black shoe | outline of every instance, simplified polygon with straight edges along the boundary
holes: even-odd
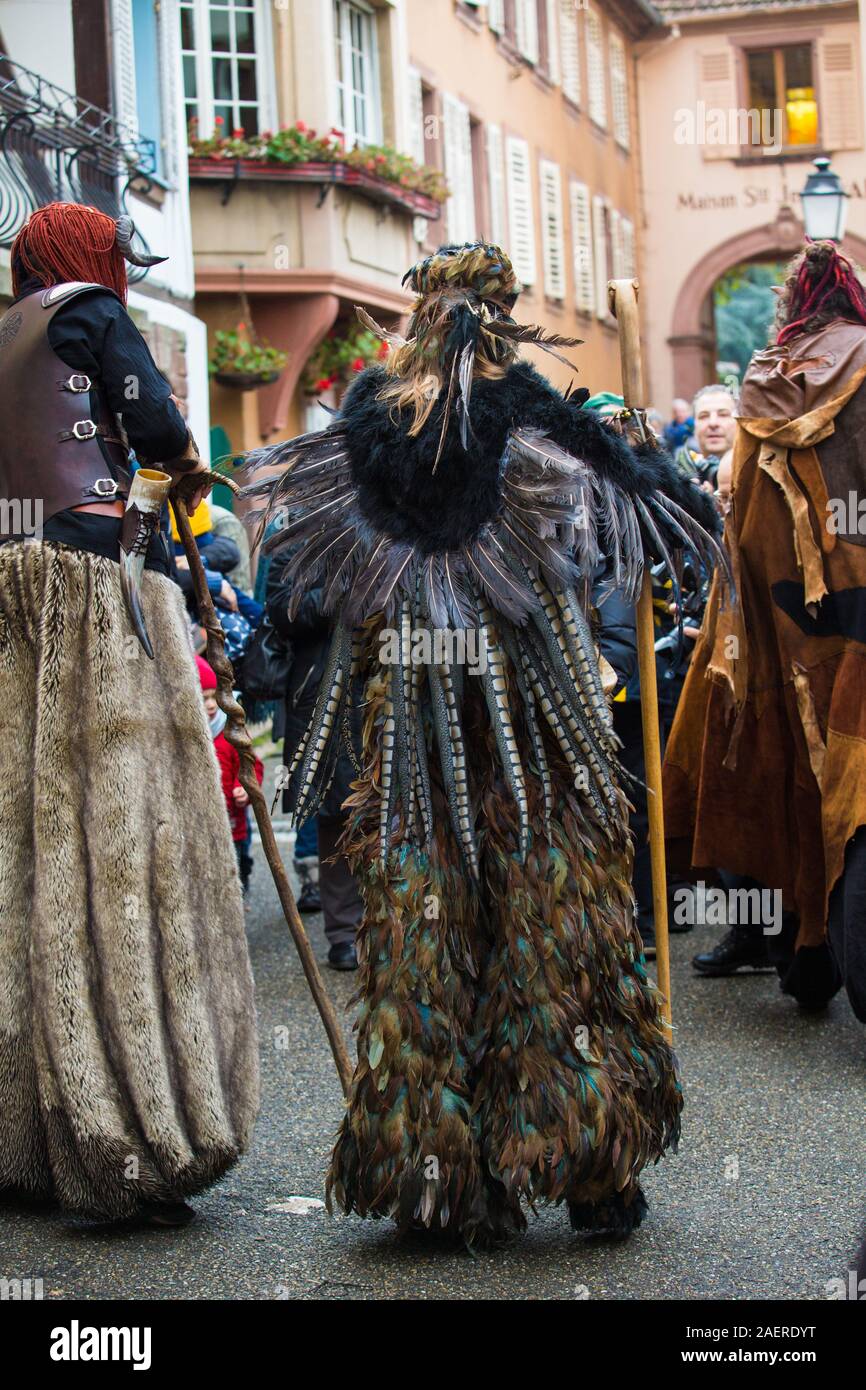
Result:
[[[195,1218],[195,1209],[181,1201],[174,1203],[152,1203],[142,1210],[141,1219],[148,1226],[161,1229],[176,1229],[185,1227]]]
[[[626,1205],[622,1194],[616,1193],[598,1203],[568,1203],[571,1226],[575,1231],[599,1238],[625,1239],[640,1225],[648,1212],[648,1205],[641,1188],[637,1187],[630,1204]]]
[[[304,913],[316,913],[321,911],[321,902],[319,886],[310,880],[306,880],[303,885],[297,901],[299,912]]]
[[[765,939],[740,930],[735,927],[710,951],[700,953],[693,958],[692,965],[700,973],[707,976],[729,976],[744,967],[757,971],[769,971],[773,969],[768,957]]]
[[[639,926],[639,931],[643,947],[643,954],[646,960],[656,960],[656,942],[654,926],[642,923]]]
[[[331,946],[328,953],[328,963],[331,968],[338,971],[355,971],[358,967],[358,961],[355,946],[351,943],[347,942]]]

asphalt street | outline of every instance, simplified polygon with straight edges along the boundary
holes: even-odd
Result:
[[[643,1176],[651,1216],[627,1244],[594,1245],[571,1233],[564,1209],[543,1210],[530,1218],[529,1233],[504,1249],[475,1256],[430,1247],[421,1237],[400,1244],[389,1223],[334,1216],[291,1198],[321,1199],[328,1154],[343,1104],[330,1054],[259,847],[247,917],[260,1014],[263,1085],[262,1109],[251,1153],[220,1185],[196,1200],[198,1220],[182,1232],[95,1230],[51,1214],[4,1209],[0,1223],[0,1275],[42,1278],[45,1299],[324,1299],[825,1299],[827,1281],[846,1273],[866,1220],[863,1125],[866,1084],[866,1036],[841,996],[821,1016],[807,1016],[780,994],[774,974],[707,981],[694,975],[688,959],[719,935],[719,927],[704,926],[672,938],[675,1038],[683,1072],[686,1106],[681,1149]],[[355,977],[324,971],[349,1034],[347,1006]],[[321,919],[307,918],[319,960],[327,954]],[[291,849],[283,834],[282,851],[290,863]]]

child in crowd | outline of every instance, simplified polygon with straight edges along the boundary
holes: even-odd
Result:
[[[201,656],[196,657],[205,706],[220,767],[223,790],[237,856],[239,872],[244,895],[248,893],[249,881],[254,862],[250,852],[252,835],[249,816],[249,797],[239,780],[240,757],[237,751],[227,740],[224,733],[227,717],[216,701],[217,679],[212,667]],[[255,769],[258,782],[262,783],[264,770],[261,761],[255,758]]]

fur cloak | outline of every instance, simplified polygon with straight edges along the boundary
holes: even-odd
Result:
[[[258,1104],[258,1061],[253,991],[236,866],[215,757],[186,633],[181,594],[166,577],[145,571],[141,602],[158,659],[148,660],[131,634],[120,590],[119,566],[111,560],[49,543],[29,541],[0,547],[0,1016],[0,1191],[57,1199],[69,1211],[106,1219],[132,1216],[144,1202],[176,1200],[208,1186],[236,1161],[247,1145]]]

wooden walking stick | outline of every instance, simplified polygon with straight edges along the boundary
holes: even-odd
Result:
[[[637,607],[637,625],[642,724],[645,760],[656,944],[656,961],[658,985],[663,998],[663,1017],[670,1038],[672,1031],[670,967],[662,787],[661,754],[651,572],[648,565],[644,567],[642,587]],[[628,409],[639,410],[644,404],[637,280],[619,279],[608,282],[609,306],[618,323],[624,403]]]
[[[300,916],[279,851],[266,799],[255,773],[255,757],[243,710],[234,696],[234,671],[225,651],[224,634],[211,599],[200,554],[192,532],[185,498],[204,483],[223,483],[236,493],[240,491],[232,480],[222,475],[198,472],[184,476],[173,488],[171,496],[179,533],[189,565],[200,617],[207,634],[207,659],[218,677],[217,702],[228,717],[224,735],[240,756],[239,780],[250,798],[266,856],[287,922],[309,986],[326,1031],[344,1094],[348,1094],[352,1076],[352,1068],[342,1032]]]

